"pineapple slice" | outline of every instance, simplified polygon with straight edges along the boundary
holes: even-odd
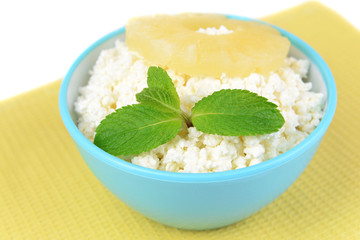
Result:
[[[281,35],[277,30],[267,25],[251,21],[245,21],[230,19],[225,16],[216,14],[188,14],[170,15],[158,15],[147,17],[142,17],[131,19],[126,25],[126,42],[130,50],[136,51],[152,64],[171,69],[177,72],[193,76],[206,76],[219,77],[224,73],[230,77],[245,77],[254,72],[262,74],[266,74],[273,70],[278,69],[283,63],[289,50],[290,44],[289,40]],[[224,25],[231,33],[211,35],[197,31],[201,28],[214,28],[218,29]]]

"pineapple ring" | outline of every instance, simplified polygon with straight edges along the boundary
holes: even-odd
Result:
[[[268,74],[270,72],[279,68],[283,63],[288,53],[290,46],[289,40],[281,35],[277,30],[267,25],[251,21],[245,21],[230,19],[223,15],[213,14],[181,14],[177,15],[157,15],[149,17],[142,17],[131,19],[126,25],[126,42],[130,50],[138,52],[146,60],[151,64],[171,69],[179,73],[186,74],[190,76],[205,76],[220,77],[223,73],[230,77],[245,77],[252,73]],[[218,28],[222,25],[233,32],[216,36],[198,32],[200,28]]]

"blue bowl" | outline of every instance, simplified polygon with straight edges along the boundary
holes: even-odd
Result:
[[[273,201],[291,186],[304,170],[314,155],[321,141],[331,122],[335,112],[337,97],[334,79],[327,65],[317,52],[301,39],[292,34],[277,27],[273,26],[291,41],[290,55],[298,58],[309,59],[311,63],[309,75],[309,79],[313,84],[314,91],[323,93],[326,98],[326,110],[323,118],[317,128],[302,142],[290,150],[274,158],[259,164],[242,169],[213,173],[178,173],[149,169],[119,159],[103,151],[87,139],[76,127],[77,118],[73,108],[80,87],[86,85],[89,78],[88,72],[93,66],[101,50],[113,47],[116,39],[125,39],[125,28],[121,28],[101,38],[85,50],[74,62],[62,82],[59,97],[59,108],[64,123],[83,158],[91,170],[103,185],[122,201],[130,207],[149,218],[169,226],[185,229],[194,229],[199,230],[217,228],[235,223],[252,215]],[[244,17],[228,16],[237,19],[244,19]],[[259,21],[257,20],[245,19],[250,21]]]

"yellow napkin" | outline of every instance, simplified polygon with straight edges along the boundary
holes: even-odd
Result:
[[[146,218],[129,208],[104,188],[92,174],[79,155],[60,118],[57,102],[59,81],[0,103],[0,239],[230,239],[360,239],[360,189],[359,120],[360,58],[360,33],[337,14],[316,2],[311,2],[263,19],[297,35],[309,43],[322,55],[334,74],[338,90],[338,106],[336,116],[317,153],[309,166],[295,184],[279,198],[260,212],[241,222],[221,229],[204,231],[188,231],[167,227]]]

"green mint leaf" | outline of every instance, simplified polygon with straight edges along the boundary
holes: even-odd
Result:
[[[160,67],[156,67],[152,66],[148,68],[147,79],[147,83],[149,88],[157,87],[158,88],[162,88],[168,91],[174,99],[176,101],[180,103],[179,97],[177,93],[176,89],[171,79],[165,70]]]
[[[160,110],[165,111],[171,111],[176,112],[181,115],[180,103],[177,98],[176,100],[171,93],[169,91],[162,88],[154,87],[150,87],[152,88],[147,88],[143,89],[143,91],[137,94],[136,95],[136,100],[140,103],[153,106],[154,107]]]
[[[265,98],[246,90],[234,89],[226,89],[215,92],[211,95],[200,100],[192,109],[192,115],[191,117],[193,125],[199,130],[206,133],[228,136],[240,136],[268,134],[279,130],[283,125],[285,121],[278,109],[276,104],[270,102]]]
[[[180,131],[182,127],[182,119],[177,113],[160,111],[156,108],[149,105],[137,104],[133,104],[116,110],[114,113],[107,115],[105,119],[101,121],[100,125],[96,129],[94,144],[109,153],[116,156],[121,155],[128,155],[139,154],[143,152],[149,151],[173,139]]]

